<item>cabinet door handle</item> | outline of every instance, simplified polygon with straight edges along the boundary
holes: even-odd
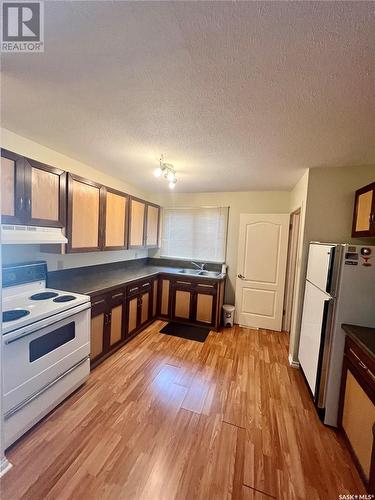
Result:
[[[24,205],[23,201],[23,197],[21,196],[19,199],[19,210],[22,211],[23,209],[23,203]]]
[[[130,288],[129,293],[134,291],[138,290],[138,287],[136,287],[131,289]]]
[[[350,348],[349,349],[349,350],[356,359],[358,362],[358,363],[361,367],[362,368],[366,370],[368,370],[367,366],[363,363],[357,354]]]
[[[30,213],[31,209],[31,200],[30,196],[27,200],[27,209]]]
[[[119,298],[117,297],[122,297],[124,295],[122,291],[121,293],[118,293],[112,296],[112,299]]]
[[[103,299],[92,303],[92,307],[94,307],[105,302],[105,300]]]
[[[241,274],[236,275],[238,276],[238,278],[242,279],[246,279],[244,278],[246,277]]]
[[[141,286],[143,287],[150,286],[150,283],[146,283]]]

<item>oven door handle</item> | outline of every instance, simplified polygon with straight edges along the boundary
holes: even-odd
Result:
[[[24,337],[32,334],[46,327],[51,326],[57,323],[62,320],[75,315],[78,313],[91,308],[91,302],[87,302],[80,305],[69,309],[55,315],[36,322],[19,329],[13,332],[8,333],[3,335],[3,340],[5,344],[10,344]]]

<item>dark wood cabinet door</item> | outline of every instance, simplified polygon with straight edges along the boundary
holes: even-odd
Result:
[[[96,251],[101,250],[102,244],[102,207],[100,201],[101,197],[100,190],[102,186],[94,182],[72,174],[68,174],[68,180],[67,235],[68,240],[67,249],[68,253]]]
[[[147,203],[146,208],[146,221],[145,242],[145,246],[149,248],[157,248],[159,245],[159,227],[160,211],[160,207],[151,203]]]
[[[134,197],[130,197],[129,207],[129,248],[142,248],[145,246],[145,242],[146,202],[140,199]]]
[[[25,161],[25,209],[27,213],[28,224],[32,225],[52,227],[64,227],[66,220],[66,172],[60,169],[26,158]]]
[[[109,306],[107,320],[109,328],[109,336],[108,349],[110,350],[116,346],[120,343],[125,339],[125,333],[126,329],[125,320],[126,316],[125,309],[125,294],[124,290],[117,290],[108,295]]]
[[[158,283],[157,311],[157,315],[165,319],[171,319],[171,302],[172,297],[171,290],[171,280],[163,276],[159,278]]]
[[[140,326],[142,326],[146,324],[152,317],[152,300],[151,295],[152,295],[151,291],[145,291],[147,292],[142,293],[140,297]]]
[[[108,350],[108,346],[107,309],[108,309],[106,296],[92,298],[91,307],[91,320],[90,343],[90,358],[91,364],[95,364]]]
[[[186,321],[192,320],[193,292],[183,287],[179,287],[178,285],[174,285],[173,288],[172,313],[172,319],[175,321],[181,320]]]
[[[375,236],[375,182],[374,182],[356,191],[354,208],[352,232],[352,237],[370,237]]]
[[[127,311],[126,315],[127,319],[127,329],[126,333],[127,337],[132,335],[138,330],[139,326],[139,295],[136,295],[127,299]]]
[[[1,222],[8,224],[26,224],[27,220],[26,203],[24,189],[25,183],[24,179],[25,165],[25,161],[23,157],[2,148],[1,153]]]
[[[103,208],[103,250],[119,250],[127,248],[128,230],[128,219],[129,199],[128,195],[119,191],[105,187],[101,187],[101,201]]]

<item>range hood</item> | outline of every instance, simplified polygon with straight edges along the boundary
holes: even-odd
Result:
[[[12,225],[3,224],[1,227],[1,244],[58,244],[67,243],[68,239],[64,236],[61,228],[42,227],[34,226]]]

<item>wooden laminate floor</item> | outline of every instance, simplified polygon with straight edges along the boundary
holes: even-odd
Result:
[[[1,482],[2,500],[31,499],[135,499],[166,500],[221,499],[266,500],[273,497],[280,499],[338,499],[339,494],[364,493],[363,487],[347,451],[336,432],[324,426],[317,417],[300,372],[289,367],[287,362],[288,334],[238,328],[227,329],[220,333],[211,332],[205,344],[160,334],[159,330],[165,323],[157,321],[145,331],[94,370],[86,384],[9,450],[7,454],[14,466]]]

